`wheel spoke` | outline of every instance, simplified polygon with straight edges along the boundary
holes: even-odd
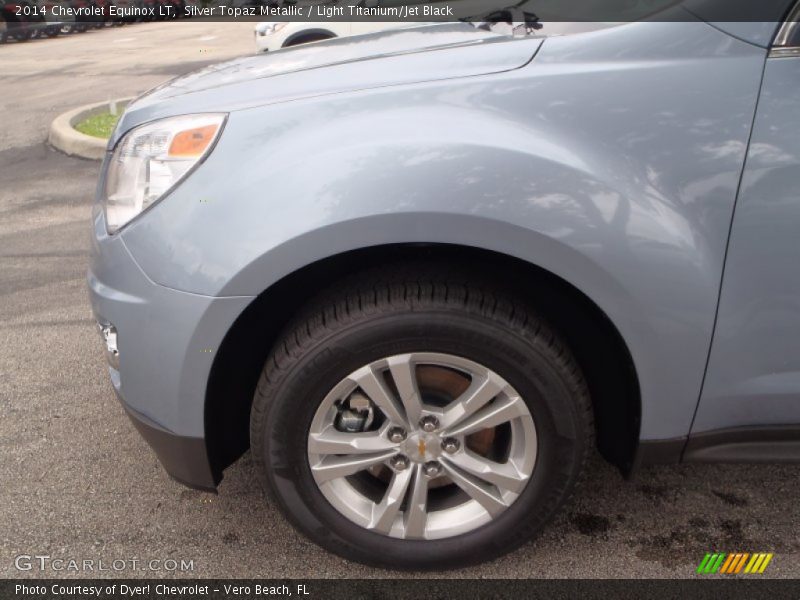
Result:
[[[390,371],[395,384],[397,388],[409,423],[414,423],[418,422],[422,415],[422,405],[416,378],[416,366],[412,359],[412,355],[408,354],[391,357],[388,361]]]
[[[473,476],[446,462],[442,462],[444,468],[455,484],[463,490],[468,495],[477,502],[493,517],[497,515],[507,508],[507,504],[494,486]]]
[[[394,399],[380,376],[371,365],[367,365],[351,374],[350,379],[358,385],[376,406],[378,406],[388,419],[392,422],[398,425],[402,425],[408,428],[408,424],[405,418],[404,411],[398,401]]]
[[[337,456],[327,456],[311,467],[312,471],[317,482],[321,483],[335,479],[355,474],[372,466],[381,463],[390,458],[398,452],[395,448],[393,450],[377,453],[359,455]]]
[[[308,451],[313,454],[337,454],[348,455],[373,453],[391,450],[397,446],[386,438],[384,427],[379,431],[359,433],[340,432],[330,426],[320,433],[313,433],[309,435]]]
[[[446,407],[441,421],[442,427],[446,429],[453,427],[483,407],[500,393],[506,385],[504,381],[492,373],[488,373],[485,377],[473,382],[465,392]]]
[[[481,480],[494,485],[499,488],[518,493],[523,489],[529,477],[519,471],[512,462],[498,463],[485,458],[470,451],[466,451],[450,456],[442,456],[442,462],[449,462],[465,472]]]
[[[460,435],[465,436],[480,430],[496,426],[516,418],[524,416],[528,414],[527,409],[521,398],[514,396],[497,401],[473,414],[469,417],[463,420],[454,427],[447,429],[446,434],[452,436]]]
[[[393,524],[405,497],[413,474],[412,469],[406,469],[405,471],[395,472],[381,502],[373,506],[371,521],[368,528],[380,533],[387,534],[391,531]]]
[[[411,485],[411,490],[404,516],[404,522],[405,538],[416,539],[424,539],[427,521],[427,510],[428,480],[423,471],[423,465],[417,464],[414,470],[413,481]]]

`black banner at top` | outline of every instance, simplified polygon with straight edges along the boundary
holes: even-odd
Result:
[[[625,22],[644,20],[674,21],[745,22],[775,22],[797,17],[792,15],[793,0],[176,0],[164,3],[131,2],[116,4],[109,2],[107,7],[88,6],[78,9],[65,5],[55,5],[56,10],[115,11],[112,15],[83,13],[73,16],[79,21],[101,16],[117,19],[170,18],[177,24],[184,18],[218,21],[377,21],[424,22],[483,21],[500,13],[513,22],[536,20],[543,22]],[[34,4],[39,0],[14,0],[15,5]],[[160,13],[139,14],[135,11],[156,11]],[[159,14],[166,9],[169,14]]]

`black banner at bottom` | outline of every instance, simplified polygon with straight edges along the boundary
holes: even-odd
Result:
[[[525,600],[530,598],[610,600],[620,598],[649,598],[685,600],[689,598],[749,599],[762,597],[776,600],[800,598],[800,580],[730,579],[714,578],[692,580],[516,580],[413,579],[335,580],[310,579],[260,580],[196,580],[184,579],[162,580],[82,580],[78,579],[0,580],[0,600],[143,600],[158,599],[191,600],[262,600],[274,598],[292,598],[300,600],[335,599],[387,599],[442,600],[501,599]]]

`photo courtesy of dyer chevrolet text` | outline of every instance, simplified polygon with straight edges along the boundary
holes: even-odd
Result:
[[[15,584],[15,594],[20,595],[41,596],[45,595],[74,597],[75,596],[97,597],[108,596],[122,596],[134,598],[150,598],[153,593],[158,597],[207,596],[213,593],[223,592],[229,596],[238,596],[250,598],[254,596],[305,596],[311,594],[306,584],[298,584],[293,588],[286,584],[274,585],[236,585],[224,584],[216,589],[207,584],[149,584],[137,585],[119,584],[97,585],[63,584],[58,583],[50,585],[35,585]]]

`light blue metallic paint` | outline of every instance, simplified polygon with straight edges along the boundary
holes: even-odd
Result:
[[[776,24],[782,22],[787,16],[791,1],[780,0],[683,0],[679,7],[720,29],[742,40],[765,48],[770,45],[776,32]]]
[[[762,91],[732,231],[719,309],[719,316],[703,396],[692,433],[754,425],[780,425],[800,423],[800,242],[800,139],[796,125],[800,109],[800,57],[790,58],[770,58],[767,62]]]
[[[309,44],[220,64],[180,77],[148,92],[130,104],[109,141],[109,147],[113,147],[122,133],[143,122],[187,112],[230,111],[357,90],[460,77],[515,69],[529,61],[542,40],[527,37],[510,44],[504,35],[478,30],[464,23],[395,30],[378,34],[329,40],[323,44]]]
[[[507,47],[495,73],[466,75],[449,50],[340,64],[310,73],[292,72],[225,88],[212,75],[211,86],[180,97],[159,90],[127,114],[121,129],[176,111],[233,110],[215,151],[178,189],[120,235],[152,281],[188,292],[210,296],[252,296],[310,262],[348,250],[387,243],[417,241],[457,243],[505,253],[541,266],[575,285],[611,317],[633,355],[643,396],[642,439],[660,439],[687,435],[697,402],[711,337],[726,240],[767,50],[733,38],[705,23],[636,23],[591,33],[547,39],[529,64],[541,40],[496,41],[482,47]],[[290,52],[259,59],[292,62]],[[387,87],[389,76],[401,83]]]
[[[202,438],[204,434],[203,406],[206,379],[217,348],[208,342],[221,340],[230,325],[253,299],[248,297],[216,298],[179,291],[153,283],[136,264],[119,236],[110,237],[106,233],[102,213],[94,211],[93,249],[89,273],[89,288],[93,311],[98,321],[114,323],[119,333],[120,373],[109,367],[115,389],[128,406],[174,434]]]

